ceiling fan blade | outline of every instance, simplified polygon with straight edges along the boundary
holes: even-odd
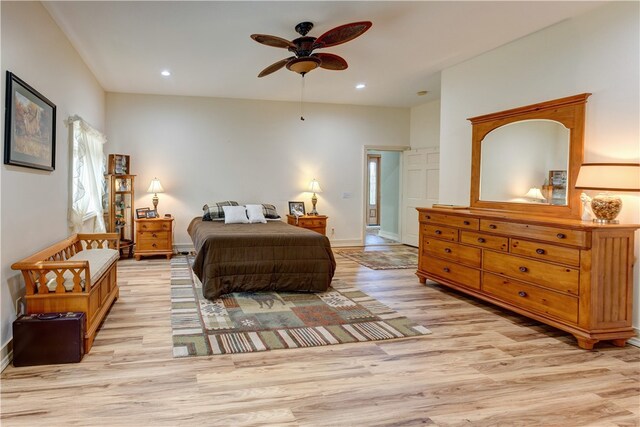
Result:
[[[259,78],[262,77],[266,76],[276,71],[277,71],[286,65],[288,61],[289,61],[295,58],[295,56],[294,56],[284,59],[283,59],[267,67],[263,70],[262,70],[258,76]]]
[[[276,36],[260,34],[252,34],[250,37],[257,42],[268,46],[280,48],[295,48],[296,46],[291,42],[285,39]]]
[[[372,22],[368,21],[362,21],[347,24],[334,28],[326,32],[316,39],[313,46],[316,48],[332,47],[349,41],[361,35],[365,32],[372,26]]]
[[[322,61],[320,67],[325,69],[332,70],[343,70],[349,67],[348,66],[347,62],[340,56],[328,53],[318,53],[311,55],[316,57]]]

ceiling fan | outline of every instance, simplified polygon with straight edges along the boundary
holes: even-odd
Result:
[[[360,21],[339,26],[328,31],[317,38],[306,35],[314,27],[312,22],[302,22],[295,26],[295,30],[302,36],[290,41],[276,36],[260,34],[252,34],[251,38],[260,43],[269,46],[286,49],[295,55],[278,61],[261,71],[258,77],[264,77],[284,67],[303,76],[310,71],[318,67],[330,70],[345,70],[348,66],[347,62],[340,56],[328,53],[311,53],[316,49],[331,47],[345,43],[354,39],[366,32],[373,24],[369,21]]]

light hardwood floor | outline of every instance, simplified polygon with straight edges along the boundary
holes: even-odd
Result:
[[[19,368],[9,367],[1,375],[1,426],[65,426],[69,425],[106,426],[177,426],[302,425],[341,426],[416,425],[627,426],[640,424],[640,349],[632,346],[617,348],[605,344],[592,351],[579,350],[573,337],[559,331],[434,285],[421,285],[411,270],[372,271],[337,255],[337,278],[357,284],[360,288],[396,310],[430,328],[433,335],[397,341],[341,345],[318,348],[181,359],[172,359],[169,289],[170,272],[168,260],[120,261],[119,269],[120,296],[97,335],[93,349],[79,364]]]

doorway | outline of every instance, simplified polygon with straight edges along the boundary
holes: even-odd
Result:
[[[365,182],[366,186],[365,192],[364,233],[364,246],[399,244],[400,238],[401,175],[401,150],[367,149],[366,154]]]

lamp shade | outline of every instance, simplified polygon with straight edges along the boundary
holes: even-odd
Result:
[[[316,179],[314,179],[309,183],[308,190],[310,192],[316,193],[320,193],[323,191],[322,190],[319,183]]]
[[[526,198],[532,199],[540,201],[546,200],[544,196],[542,194],[540,189],[536,187],[532,187],[524,196]]]
[[[161,193],[165,192],[158,178],[154,178],[151,182],[149,187],[147,191],[149,193]]]
[[[581,166],[578,176],[575,188],[580,189],[587,189],[613,191],[640,191],[640,164],[636,163],[586,163]]]

